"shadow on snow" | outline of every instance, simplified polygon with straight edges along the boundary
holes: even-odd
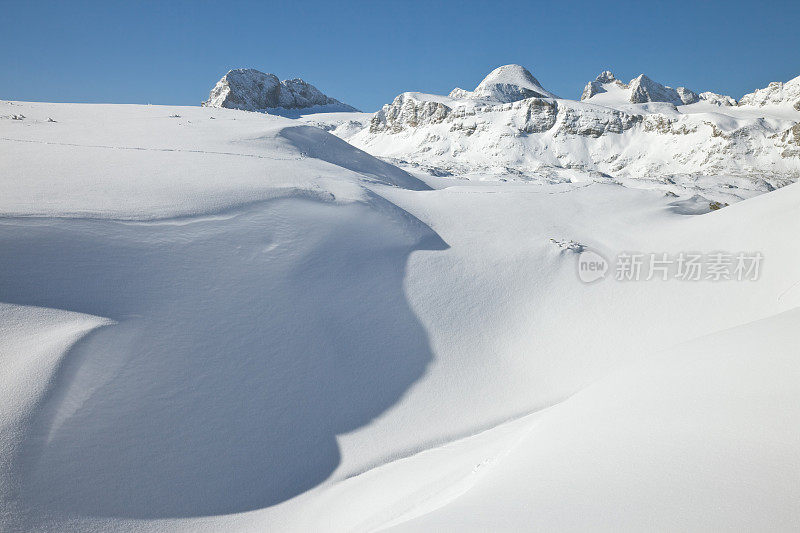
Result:
[[[406,302],[403,286],[407,258],[413,250],[447,248],[430,228],[380,198],[370,202],[338,205],[300,199],[275,200],[247,208],[226,219],[134,223],[94,220],[13,220],[0,224],[0,301],[77,311],[115,319],[118,324],[97,330],[72,347],[32,420],[17,468],[19,492],[25,503],[48,512],[140,518],[188,517],[239,512],[275,505],[323,482],[341,462],[335,436],[362,426],[394,404],[424,372],[432,357],[426,332]]]

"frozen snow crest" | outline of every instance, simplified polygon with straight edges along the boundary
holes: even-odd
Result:
[[[604,278],[608,270],[608,262],[602,255],[590,250],[586,250],[581,253],[578,258],[578,275],[581,281],[585,283],[591,283]]]

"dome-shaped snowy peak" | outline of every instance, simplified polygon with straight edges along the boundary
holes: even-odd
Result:
[[[536,78],[526,69],[520,65],[512,64],[502,66],[497,68],[484,78],[474,91],[470,92],[457,89],[450,95],[465,98],[483,98],[505,103],[512,102],[534,97],[543,98],[558,98],[554,94],[544,89]]]

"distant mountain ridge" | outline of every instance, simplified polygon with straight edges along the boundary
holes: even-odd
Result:
[[[328,96],[312,85],[299,78],[280,81],[276,75],[252,69],[232,69],[220,79],[211,91],[208,99],[201,104],[205,107],[215,107],[254,111],[261,111],[280,108],[287,109],[305,109],[317,107],[324,107],[331,111],[357,111],[355,108]]]
[[[423,169],[437,175],[451,175],[464,178],[554,182],[581,180],[609,181],[635,187],[659,188],[678,194],[702,192],[720,201],[734,201],[799,180],[800,176],[800,77],[785,83],[774,83],[737,101],[729,96],[662,85],[642,74],[626,85],[606,70],[585,87],[580,101],[559,98],[545,88],[524,66],[507,64],[492,71],[472,92],[457,88],[446,96],[412,92],[402,93],[372,116],[371,120],[360,129],[349,124],[332,132],[371,154]]]
[[[616,79],[611,71],[606,70],[585,86],[581,96],[581,101],[589,100],[599,94],[607,93],[614,90],[624,91],[628,101],[632,103],[663,102],[672,103],[676,105],[686,105],[703,101],[721,106],[749,106],[762,107],[772,105],[790,105],[800,112],[800,76],[786,82],[772,82],[766,87],[744,95],[739,101],[730,96],[707,91],[698,94],[684,87],[680,86],[674,89],[656,82],[645,75],[641,74],[626,84]]]
[[[786,82],[772,82],[766,87],[745,95],[739,100],[739,105],[748,105],[760,107],[771,105],[791,105],[795,110],[800,111],[800,75]]]
[[[682,86],[675,88],[657,83],[643,73],[626,84],[617,79],[611,71],[606,70],[585,86],[581,96],[581,101],[589,100],[597,95],[615,91],[631,103],[663,102],[678,105],[686,105],[696,103],[704,100],[717,105],[736,105],[736,101],[731,97],[710,92],[705,92],[698,94],[693,91]]]

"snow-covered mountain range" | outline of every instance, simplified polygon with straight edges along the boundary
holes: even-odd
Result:
[[[715,93],[703,93],[707,97],[703,97],[684,87],[673,88],[659,84],[642,74],[625,84],[616,79],[612,72],[604,71],[593,81],[588,83],[581,96],[581,100],[588,100],[596,95],[610,92],[615,93],[624,92],[625,99],[631,103],[666,102],[681,105],[696,103],[702,99],[712,99],[727,102],[732,99],[723,95],[715,95]]]
[[[472,92],[457,88],[446,96],[412,92],[403,93],[384,106],[362,128],[348,122],[333,131],[361,149],[398,163],[421,168],[434,174],[468,178],[554,182],[594,180],[648,188],[658,188],[677,194],[696,193],[720,201],[731,202],[788,184],[800,177],[800,77],[785,83],[775,83],[737,100],[725,95],[662,85],[642,74],[625,85],[607,70],[586,85],[580,101],[559,98],[547,91],[531,73],[519,65],[506,65],[493,70]]]
[[[206,107],[217,107],[250,111],[263,111],[273,109],[302,109],[313,108],[317,111],[356,111],[356,109],[324,94],[314,86],[299,78],[280,81],[276,75],[252,69],[233,69],[223,76],[211,91],[209,98],[202,105]]]

